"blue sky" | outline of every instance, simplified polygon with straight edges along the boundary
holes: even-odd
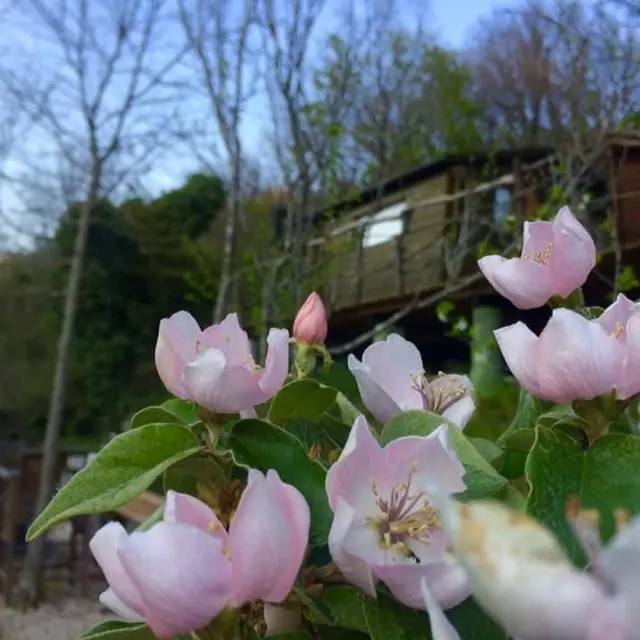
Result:
[[[467,43],[470,30],[483,15],[487,15],[494,7],[517,3],[523,0],[397,0],[397,8],[402,10],[396,16],[400,22],[410,26],[418,19],[423,19],[423,26],[435,33],[443,45],[454,47],[464,47]],[[200,169],[201,165],[192,153],[172,153],[155,165],[144,181],[151,191],[156,193],[179,186],[188,174]],[[264,152],[265,132],[271,128],[271,117],[264,98],[257,97],[247,109],[247,118],[243,124],[242,129],[246,152],[250,157],[257,158],[269,165],[273,165],[272,159]],[[337,27],[336,20],[340,20],[340,12],[336,13],[343,0],[328,0],[326,13],[320,18],[316,31],[321,40]],[[30,35],[23,34],[19,29],[15,32],[13,44],[22,47],[32,55],[43,46],[49,46],[38,38],[34,38],[33,25],[29,24]],[[24,142],[24,151],[32,159],[37,158],[42,161],[43,140],[38,136]],[[2,204],[10,210],[22,208],[11,189],[7,193],[3,193]],[[21,163],[11,158],[5,169],[18,167]],[[364,7],[369,0],[355,0],[357,6],[360,1]]]
[[[481,16],[490,13],[493,7],[505,4],[496,0],[433,0],[431,10],[442,36],[446,43],[456,47],[463,45],[469,30]]]

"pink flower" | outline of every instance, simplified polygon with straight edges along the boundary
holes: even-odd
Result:
[[[308,297],[298,312],[294,321],[293,328],[293,336],[298,342],[309,344],[323,343],[326,338],[328,330],[328,324],[325,306],[321,298],[316,292],[312,292]]]
[[[184,523],[160,522],[147,531],[128,534],[120,523],[110,522],[96,533],[90,543],[91,550],[110,587],[100,595],[100,601],[123,618],[133,621],[145,621],[158,638],[171,638],[178,634],[203,627],[223,609],[229,600],[229,588],[231,581],[231,566],[225,553],[223,540],[201,528]]]
[[[592,238],[574,216],[568,207],[561,208],[553,222],[524,222],[523,245],[521,258],[506,259],[496,255],[487,256],[480,259],[478,265],[485,277],[496,290],[520,309],[530,309],[542,306],[553,296],[565,297],[584,284],[596,261],[596,249]]]
[[[190,400],[216,413],[225,414],[235,414],[267,401],[276,394],[283,384],[288,374],[289,364],[288,331],[280,329],[271,329],[267,337],[268,349],[265,366],[261,368],[255,364],[247,334],[240,327],[236,313],[229,314],[220,324],[211,326],[202,331],[193,316],[181,310],[169,318],[161,320],[155,354],[156,367],[165,387],[177,397]]]
[[[640,309],[624,296],[620,294],[615,302],[596,320],[588,320],[578,313],[565,309],[554,309],[551,319],[538,338],[522,322],[497,330],[495,336],[504,357],[512,373],[523,387],[532,394],[543,399],[558,403],[568,403],[578,399],[591,399],[615,390],[619,398],[626,399],[640,390]]]
[[[449,447],[447,426],[442,426],[427,437],[414,436],[397,439],[382,448],[373,436],[364,417],[360,416],[355,421],[341,456],[328,472],[326,486],[330,506],[335,514],[329,536],[329,548],[333,559],[345,578],[372,596],[376,596],[375,584],[378,579],[386,584],[397,599],[410,607],[422,609],[424,605],[420,591],[421,580],[426,579],[438,602],[446,608],[456,605],[468,595],[464,571],[458,566],[450,564],[445,557],[447,543],[426,487],[436,480],[451,493],[463,491],[466,487],[463,481],[464,469],[456,455]]]
[[[256,599],[272,602],[282,602],[291,590],[306,551],[310,522],[308,505],[296,488],[282,482],[275,471],[271,470],[265,475],[250,469],[248,480],[228,533],[208,506],[192,496],[171,491],[167,493],[163,522],[146,531],[128,535],[120,524],[110,523],[97,532],[89,545],[110,586],[101,596],[101,602],[129,620],[144,620],[158,637],[165,638],[204,626],[226,606],[237,607]]]
[[[624,351],[623,366],[622,374],[616,386],[617,398],[624,400],[629,398],[640,392],[640,305],[631,301],[624,294],[619,294],[616,299],[595,322],[601,325],[608,334],[616,338]]]
[[[509,636],[524,640],[598,640],[602,639],[633,640],[640,638],[640,584],[637,579],[640,568],[640,517],[619,534],[607,548],[602,550],[599,543],[599,524],[590,517],[575,517],[572,524],[590,559],[591,573],[579,572],[567,559],[552,534],[532,519],[497,502],[483,501],[460,504],[433,488],[432,494],[438,506],[445,531],[454,555],[465,567],[474,597],[482,607],[504,627]],[[459,636],[444,616],[427,583],[422,590],[430,617],[433,640],[459,640]]]
[[[364,403],[378,421],[383,423],[400,412],[413,409],[421,409],[439,414],[463,428],[471,417],[475,409],[472,383],[466,376],[454,375],[442,375],[429,382],[426,377],[420,353],[415,345],[396,334],[391,334],[383,341],[377,342],[365,349],[361,362],[351,354],[348,358],[348,366],[355,378]]]

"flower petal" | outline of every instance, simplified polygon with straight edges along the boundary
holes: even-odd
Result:
[[[507,259],[494,255],[481,258],[477,263],[480,269],[493,288],[516,307],[523,310],[531,309],[543,306],[553,294],[551,275],[547,267],[533,260],[517,258]]]
[[[230,366],[246,366],[249,362],[253,363],[253,357],[249,339],[247,334],[241,327],[237,313],[229,313],[219,324],[211,326],[204,330],[203,335],[204,342],[207,347],[217,349],[223,352],[227,361]]]
[[[351,354],[349,354],[347,363],[349,369],[356,381],[362,401],[367,408],[379,422],[384,423],[402,410],[398,405],[391,397],[371,376],[370,368],[359,361]]]
[[[372,597],[376,596],[374,576],[368,562],[363,559],[360,554],[364,552],[368,557],[369,561],[374,560],[382,561],[384,557],[381,552],[376,559],[366,552],[380,548],[375,544],[375,536],[371,529],[367,530],[356,522],[356,512],[341,496],[337,501],[334,511],[334,517],[329,534],[328,543],[331,557],[346,580],[359,588]],[[362,541],[366,544],[357,544]]]
[[[462,429],[464,428],[474,414],[476,407],[473,397],[469,394],[465,394],[456,401],[442,413],[442,417],[457,425]]]
[[[217,349],[209,348],[199,354],[197,358],[184,369],[183,383],[191,397],[196,403],[214,412],[222,414],[234,414],[251,406],[260,404],[262,397],[262,393],[258,385],[257,376],[242,366],[230,366],[223,352]]]
[[[362,356],[362,362],[368,369],[370,377],[385,391],[402,410],[422,408],[422,397],[420,392],[415,389],[415,376],[423,372],[423,362],[419,351],[415,345],[398,334],[391,334],[383,341],[376,342],[365,349]]]
[[[539,338],[521,321],[514,324],[495,331],[494,336],[510,371],[524,389],[533,395],[540,396],[541,390],[538,383],[536,365],[535,367],[536,351]]]
[[[617,386],[617,395],[619,399],[625,400],[631,398],[640,392],[640,310],[636,310],[631,316],[626,324],[626,352],[624,364],[624,369],[621,380]]]
[[[144,614],[144,603],[136,584],[132,580],[119,558],[118,549],[128,540],[128,534],[122,525],[117,522],[109,522],[98,530],[91,539],[89,546],[94,557],[104,574],[107,582],[117,598],[128,609],[140,615]]]
[[[555,309],[550,320],[540,336],[536,350],[537,383],[539,387],[541,398],[559,403],[568,403],[580,398],[590,399],[611,391],[622,376],[624,354],[621,344],[613,337],[607,335],[600,324],[586,319],[579,314],[567,309]]]
[[[214,536],[219,537],[223,544],[227,543],[227,533],[217,517],[211,509],[204,503],[195,497],[169,490],[166,495],[163,520],[168,523],[181,523],[193,525]]]
[[[385,468],[385,454],[377,441],[374,437],[364,416],[359,416],[354,422],[344,447],[337,461],[330,467],[326,477],[326,488],[329,504],[332,510],[336,510],[339,498],[344,498],[346,502],[359,510],[368,511],[370,516],[377,511],[370,481],[377,476],[381,467]]]
[[[525,221],[523,228],[523,245],[521,257],[528,260],[538,260],[544,257],[547,251],[552,247],[555,240],[554,227],[552,222],[544,221]]]
[[[203,627],[224,608],[229,600],[231,580],[230,563],[224,555],[222,541],[196,527],[182,523],[170,524],[162,522],[143,532],[134,532],[120,548],[118,555],[125,569],[137,586],[145,606],[145,618],[152,631],[161,638],[169,638],[175,635]]]
[[[640,584],[638,580],[640,573],[640,516],[636,516],[627,527],[617,534],[607,547],[602,551],[599,557],[600,563],[615,587],[615,591],[624,602],[629,622],[629,627],[636,630],[640,628]]]
[[[606,333],[611,335],[619,333],[622,340],[626,342],[625,332],[620,330],[625,328],[628,320],[632,314],[639,307],[623,294],[618,294],[616,299],[594,322],[601,325]]]
[[[109,609],[125,620],[131,622],[139,622],[144,623],[145,621],[142,616],[122,602],[115,593],[111,587],[102,592],[99,597],[100,604]]]
[[[300,607],[291,608],[272,604],[265,602],[263,612],[266,629],[265,637],[270,637],[295,631],[301,628],[302,624],[302,613]]]
[[[412,472],[411,484],[418,490],[425,489],[434,482],[438,483],[442,490],[448,493],[456,493],[464,491],[466,487],[463,479],[465,471],[463,466],[454,450],[450,446],[448,435],[449,426],[442,425],[428,436],[424,437],[416,436],[408,436],[399,438],[390,442],[384,449],[388,467],[395,474],[391,484],[407,483],[407,473]]]
[[[373,567],[374,575],[388,586],[394,597],[407,606],[416,609],[425,609],[425,603],[421,593],[421,582],[426,580],[436,600],[441,607],[447,609],[458,605],[468,597],[469,589],[465,571],[461,566],[449,563],[442,559],[441,561],[424,563],[400,562]]]
[[[429,588],[426,580],[422,580],[421,585],[421,593],[424,600],[425,609],[428,611],[432,640],[461,640],[457,631],[449,621],[444,614],[436,599]]]
[[[262,392],[261,403],[267,401],[278,392],[286,380],[289,370],[289,334],[287,330],[271,328],[267,337],[267,352],[266,356],[265,367],[259,379],[259,385]]]
[[[565,640],[595,639],[603,636],[594,635],[594,628],[601,632],[611,629],[612,637],[623,638],[616,634],[622,622],[614,606],[592,577],[575,569],[567,560],[554,537],[534,520],[499,503],[481,501],[459,504],[440,493],[437,498],[445,527],[455,555],[466,569],[473,595],[480,605],[493,617],[503,625],[509,634],[522,640],[538,640],[542,638],[555,638]]]
[[[287,546],[287,562],[282,564],[279,578],[270,591],[263,599],[270,602],[281,602],[288,595],[299,572],[307,549],[310,529],[310,512],[308,504],[298,489],[291,485],[282,482],[275,470],[268,470],[267,475],[267,484],[272,494],[279,502],[283,518],[288,524],[289,540]]]
[[[439,405],[447,408],[440,411],[443,417],[463,428],[472,416],[475,410],[475,403],[473,397],[474,388],[469,376],[454,374],[448,374],[438,376],[428,384],[429,390],[432,396],[439,399]]]
[[[554,243],[549,263],[552,274],[554,288],[558,295],[565,297],[579,287],[583,285],[596,263],[596,249],[595,244],[591,236],[575,217],[569,208],[565,206],[558,213],[553,223]]]
[[[155,362],[158,373],[167,390],[177,397],[188,400],[188,395],[182,384],[182,376],[185,366],[197,357],[197,340],[203,335],[197,322],[188,312],[180,311],[170,317],[161,320],[155,350]]]
[[[255,599],[280,602],[289,594],[300,569],[307,545],[310,519],[308,505],[296,489],[282,482],[276,472],[270,471],[266,478],[257,470],[250,470],[248,484],[242,496],[230,528],[229,534],[233,572],[233,601],[238,606]]]

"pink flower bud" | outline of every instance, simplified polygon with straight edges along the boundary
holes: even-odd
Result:
[[[293,325],[293,336],[297,341],[308,344],[321,343],[326,339],[328,329],[326,309],[322,300],[316,292],[312,292],[308,297],[298,312]]]

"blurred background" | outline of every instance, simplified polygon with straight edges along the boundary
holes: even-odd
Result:
[[[40,451],[48,425],[47,447],[59,448],[67,475],[84,464],[78,461],[125,427],[136,409],[167,399],[152,361],[159,319],[186,308],[205,326],[237,310],[260,358],[269,326],[288,326],[309,290],[320,291],[330,314],[329,345],[344,385],[352,384],[344,370],[345,355],[397,331],[420,346],[427,370],[470,372],[478,393],[479,410],[470,428],[480,433],[502,431],[512,415],[518,396],[491,335],[494,329],[520,319],[540,331],[550,311],[519,312],[495,294],[477,271],[476,258],[487,254],[518,255],[524,219],[549,219],[566,203],[595,237],[601,258],[585,289],[588,304],[606,306],[617,292],[639,293],[636,272],[640,239],[640,1],[498,0],[67,0],[0,0],[0,461],[10,473],[26,474],[23,451]],[[39,471],[36,463],[27,496],[20,499],[27,514],[33,510]]]

